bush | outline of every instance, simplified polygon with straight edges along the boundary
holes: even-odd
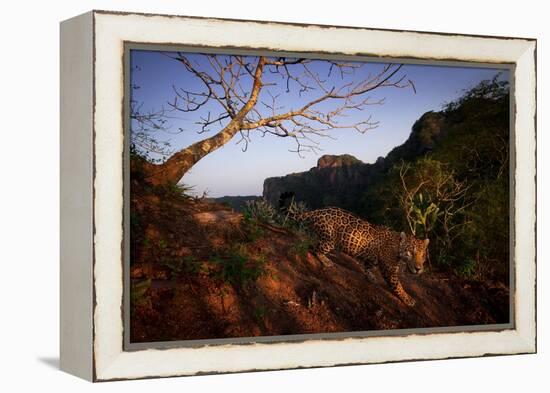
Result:
[[[289,256],[294,257],[298,256],[299,257],[304,258],[312,247],[316,244],[316,241],[311,237],[304,236],[306,237],[301,237],[294,241],[289,249]]]
[[[279,214],[279,224],[283,227],[300,234],[308,234],[308,229],[304,223],[300,221],[295,220],[290,217],[297,215],[303,214],[309,210],[306,204],[302,201],[296,201],[292,199],[290,204],[287,209],[286,214]]]
[[[253,220],[265,223],[272,224],[276,222],[278,218],[278,212],[267,200],[262,198],[262,199],[246,201],[245,206],[243,211],[243,215],[246,219]]]
[[[130,300],[132,308],[146,305],[150,302],[149,291],[151,287],[151,279],[148,279],[136,282],[132,282],[131,286],[130,295]]]
[[[362,213],[370,222],[414,233],[418,237],[430,237],[430,255],[435,267],[452,270],[463,276],[483,278],[485,274],[494,279],[508,280],[509,258],[509,87],[507,82],[496,79],[480,83],[454,102],[446,105],[442,112],[441,139],[422,155],[402,157],[404,161],[395,163],[380,180],[371,185],[362,197]]]
[[[261,276],[266,273],[265,266],[267,262],[265,256],[261,255],[255,260],[251,259],[246,255],[245,248],[241,245],[236,245],[225,255],[218,255],[210,258],[210,262],[214,263],[217,267],[216,271],[213,273],[213,277],[218,279],[225,283],[242,287],[246,287],[257,280]]]

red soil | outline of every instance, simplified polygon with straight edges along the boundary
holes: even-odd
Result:
[[[361,266],[349,257],[339,254],[332,255],[333,267],[324,267],[311,253],[295,248],[302,241],[295,235],[276,228],[263,227],[252,242],[241,222],[241,216],[220,205],[193,200],[170,199],[164,200],[150,196],[132,199],[132,211],[139,217],[138,232],[133,226],[131,256],[131,278],[136,288],[142,283],[140,292],[133,288],[130,336],[132,342],[143,342],[320,333],[507,323],[509,316],[509,291],[506,285],[494,282],[466,280],[450,273],[429,271],[420,276],[409,275],[403,268],[401,276],[404,287],[418,303],[414,308],[407,307],[392,293],[380,275],[376,284],[370,283],[365,277]],[[236,244],[240,254],[248,258],[247,267],[259,266],[261,273],[257,279],[231,282],[220,278],[220,259],[214,256],[227,254]],[[181,260],[188,261],[182,269]]]

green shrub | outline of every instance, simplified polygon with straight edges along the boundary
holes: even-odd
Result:
[[[190,194],[194,188],[193,186],[189,186],[182,184],[178,184],[168,183],[156,186],[155,185],[154,193],[164,198],[183,199],[187,199],[192,198]]]
[[[180,275],[183,271],[183,262],[181,259],[177,258],[164,258],[161,263],[167,268],[168,268],[171,278],[175,278]]]
[[[461,263],[456,266],[455,271],[460,275],[464,277],[470,278],[474,276],[476,274],[477,268],[477,264],[475,260],[470,258]]]
[[[161,263],[169,270],[170,276],[173,279],[178,277],[185,273],[191,274],[208,273],[208,270],[201,261],[199,261],[196,257],[192,255],[181,257],[166,257],[162,259]]]
[[[149,301],[148,291],[151,287],[151,279],[147,279],[137,282],[132,282],[130,289],[130,298],[131,306],[133,307],[146,305]]]
[[[248,257],[245,253],[243,245],[237,245],[230,250],[228,254],[224,255],[217,255],[211,258],[209,261],[217,265],[217,269],[213,273],[213,277],[220,280],[225,283],[242,287],[246,287],[257,280],[261,276],[267,272],[265,266],[267,262],[266,258],[262,255],[255,260]]]
[[[260,305],[255,308],[253,312],[254,318],[258,324],[264,323],[264,319],[268,313],[268,308],[264,305]]]
[[[361,199],[362,207],[360,214],[373,223],[412,233],[421,238],[426,237],[431,238],[429,254],[436,267],[452,270],[463,276],[478,276],[485,271],[494,279],[508,280],[509,264],[509,197],[510,193],[509,174],[509,87],[506,81],[495,79],[481,83],[454,102],[446,105],[441,113],[441,137],[429,150],[420,155],[416,153],[399,157],[402,162],[392,161],[387,172],[368,188]]]
[[[259,221],[246,214],[243,214],[242,227],[245,235],[246,241],[250,242],[254,242],[265,234],[264,228],[261,226]]]
[[[420,192],[412,198],[406,208],[409,210],[409,214],[408,218],[412,233],[416,236],[422,238],[430,237],[437,223],[437,220],[445,213],[439,210],[441,208],[431,201],[431,197],[429,193],[424,194]]]
[[[250,200],[245,202],[245,206],[243,210],[243,216],[248,219],[253,221],[257,221],[269,224],[272,224],[276,222],[278,214],[277,210],[264,198],[256,200]]]
[[[309,251],[316,243],[314,239],[310,237],[305,236],[300,238],[299,238],[293,242],[289,249],[289,256],[293,257],[298,256],[302,258],[306,257]]]
[[[281,226],[286,228],[292,231],[304,234],[307,233],[307,226],[302,222],[298,220],[293,220],[291,217],[296,215],[297,216],[301,215],[309,210],[306,204],[302,201],[295,201],[293,198],[287,210],[286,214],[279,214],[279,218],[278,222]]]

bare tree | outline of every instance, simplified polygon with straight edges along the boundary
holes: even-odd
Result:
[[[358,70],[367,67],[365,63],[307,59],[303,58],[234,56],[224,55],[193,55],[172,52],[162,54],[182,64],[183,71],[194,77],[194,83],[181,87],[173,86],[174,98],[168,104],[171,112],[193,115],[198,119],[195,123],[199,134],[214,132],[211,136],[175,152],[165,150],[145,131],[164,128],[167,112],[163,109],[158,112],[141,114],[139,110],[133,111],[131,115],[137,126],[132,132],[133,142],[143,149],[161,149],[161,153],[169,157],[161,162],[144,162],[144,169],[147,180],[154,184],[177,183],[189,169],[201,159],[224,145],[237,135],[243,151],[247,150],[252,133],[292,139],[296,145],[293,151],[299,154],[319,151],[319,138],[328,137],[333,129],[353,129],[363,134],[379,124],[367,115],[362,121],[347,123],[346,119],[352,111],[363,111],[367,106],[383,104],[384,99],[374,99],[368,94],[374,90],[387,87],[404,88],[413,84],[401,71],[402,64],[379,65],[379,69],[373,73]],[[280,95],[291,93],[298,94],[298,101],[304,101],[295,108],[285,108]],[[349,77],[361,73],[359,78]]]
[[[412,164],[401,162],[399,169],[399,176],[402,188],[397,193],[398,200],[404,212],[409,228],[413,234],[428,237],[433,233],[437,226],[441,232],[441,239],[446,247],[449,247],[456,237],[460,235],[460,231],[471,222],[464,213],[475,201],[474,197],[470,195],[469,191],[471,187],[466,180],[456,180],[455,172],[440,162],[425,158],[415,165],[413,176],[407,176]]]

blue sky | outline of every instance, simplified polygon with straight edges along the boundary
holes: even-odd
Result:
[[[251,133],[251,141],[245,153],[237,143],[237,136],[226,145],[199,161],[181,181],[187,185],[194,186],[194,192],[200,196],[206,190],[211,198],[227,195],[261,195],[265,177],[282,176],[289,173],[306,171],[315,166],[319,157],[324,154],[350,154],[365,162],[374,162],[378,156],[385,156],[392,148],[406,141],[413,124],[423,113],[432,110],[440,110],[443,104],[459,97],[464,90],[472,87],[482,80],[491,79],[501,71],[503,79],[509,79],[508,71],[489,68],[458,67],[405,64],[400,72],[415,83],[416,93],[410,88],[402,89],[390,88],[376,89],[371,95],[373,102],[385,97],[384,105],[369,106],[363,111],[354,111],[346,121],[347,124],[364,119],[372,114],[372,119],[379,122],[378,127],[363,134],[351,129],[338,129],[330,134],[336,139],[316,138],[322,151],[317,154],[307,153],[302,157],[288,150],[296,147],[290,139]],[[181,64],[157,51],[131,50],[131,84],[140,87],[132,90],[132,99],[142,104],[143,110],[156,110],[174,100],[173,87],[194,88],[201,86],[195,76],[187,72]],[[158,139],[170,142],[173,149],[180,149],[215,133],[220,127],[213,127],[208,134],[197,134],[198,127],[195,123],[204,112],[198,111],[189,113],[177,113],[169,121],[170,130],[184,130],[176,134],[159,132]],[[319,92],[313,92],[308,96],[299,97],[295,88],[289,93],[280,85],[270,87],[272,94],[281,93],[278,103],[287,110],[295,108],[316,96]],[[384,64],[368,63],[350,79],[357,80],[368,73],[379,71]],[[320,62],[313,68],[321,73],[328,70],[328,66]],[[268,81],[276,82],[276,74],[265,74]],[[206,108],[213,111],[217,108],[213,104]],[[338,76],[333,72],[327,82]],[[200,57],[191,55],[201,65]]]

